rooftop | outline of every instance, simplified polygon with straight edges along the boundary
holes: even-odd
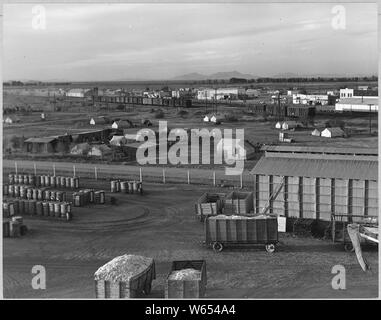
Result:
[[[364,99],[355,97],[349,98],[342,98],[335,104],[348,104],[363,105],[367,105],[371,104],[374,105],[378,105],[379,101],[378,102],[378,97],[365,97],[364,95]]]

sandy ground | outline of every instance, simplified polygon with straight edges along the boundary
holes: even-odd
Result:
[[[117,194],[118,204],[94,205],[82,208],[75,208],[73,221],[69,222],[48,220],[43,220],[36,217],[24,217],[30,231],[26,236],[16,239],[4,238],[4,297],[9,298],[95,298],[95,292],[93,275],[97,268],[116,256],[127,253],[146,255],[155,258],[157,275],[150,298],[164,298],[164,281],[173,260],[205,259],[207,266],[207,298],[333,298],[376,297],[378,293],[378,254],[376,249],[368,249],[364,254],[372,269],[365,274],[361,269],[354,254],[345,252],[340,244],[333,244],[329,241],[309,238],[295,238],[288,234],[282,234],[277,251],[273,254],[267,253],[263,247],[249,248],[228,248],[219,254],[202,245],[204,238],[203,226],[194,216],[194,202],[203,192],[208,191],[207,187],[196,186],[145,184],[145,195]],[[31,286],[32,268],[36,264],[45,266],[47,274],[47,290],[33,290]],[[332,290],[331,283],[333,276],[331,272],[332,266],[342,264],[346,270],[346,290]],[[106,188],[105,182],[98,182],[96,186]]]

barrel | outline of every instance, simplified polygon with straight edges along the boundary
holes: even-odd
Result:
[[[19,204],[19,209],[18,207],[19,211],[19,214],[25,214],[25,205],[24,200],[21,200],[17,203]]]
[[[49,216],[49,203],[47,202],[42,202],[42,215],[45,216]]]
[[[128,182],[126,181],[121,181],[120,183],[120,187],[121,193],[128,193]]]
[[[6,216],[4,217],[9,217],[10,213],[9,212],[9,203],[7,202],[3,202],[3,217]]]
[[[36,215],[41,216],[43,215],[43,205],[42,201],[36,201]]]
[[[18,185],[14,185],[14,197],[20,197],[20,186]]]
[[[54,200],[61,202],[65,200],[64,197],[64,192],[60,191],[56,191],[56,199]]]
[[[61,204],[60,202],[60,217],[64,218],[66,217],[67,209],[67,204],[66,202],[62,202]]]
[[[48,203],[49,209],[49,216],[54,216],[54,202],[49,201]]]
[[[16,199],[16,200],[13,201],[14,206],[14,210],[15,214],[19,214],[19,203],[20,201]]]
[[[37,200],[38,200],[38,189],[34,188],[32,190],[32,199]]]
[[[37,190],[37,200],[43,200],[44,198],[44,190],[40,188],[38,189]]]
[[[52,201],[56,201],[56,191],[52,190],[50,192],[50,200]]]
[[[20,185],[22,186],[19,186],[19,194],[20,198],[25,199],[26,199],[26,187],[24,185]]]
[[[74,177],[70,177],[70,188],[73,189],[75,188],[75,178]]]
[[[29,200],[28,203],[28,211],[30,212],[27,212],[31,215],[35,215],[36,213],[36,200]]]
[[[52,187],[56,187],[56,177],[54,176],[50,176],[50,186]]]
[[[90,189],[89,192],[89,201],[90,203],[94,203],[95,202],[94,189]]]
[[[42,174],[40,177],[39,175],[40,186],[45,186],[45,178]]]
[[[29,175],[25,175],[27,174],[23,175],[23,183],[27,185],[29,185]]]
[[[9,216],[13,216],[16,215],[16,211],[15,208],[16,210],[15,206],[16,207],[14,202],[9,202],[8,205],[8,212]]]
[[[74,193],[73,196],[73,204],[75,207],[79,207],[83,204],[82,203],[83,194],[78,192],[79,193]]]
[[[70,177],[65,177],[65,186],[66,188],[70,188]]]
[[[8,187],[8,194],[10,197],[14,197],[14,185],[10,184]]]
[[[17,178],[18,176],[18,178],[16,182],[16,183],[21,184],[25,183],[24,182],[23,175],[22,174],[18,174]]]
[[[52,191],[48,190],[44,190],[44,200],[49,201],[50,199],[50,192]]]
[[[74,177],[74,188],[77,189],[79,188],[79,177]]]
[[[138,193],[139,189],[139,185],[137,184],[140,182],[134,181],[133,182],[133,189],[134,193]]]
[[[133,181],[129,181],[128,184],[129,193],[134,193],[134,182]]]
[[[65,177],[61,176],[59,177],[60,183],[60,187],[65,187]]]
[[[10,237],[10,224],[9,220],[4,221],[3,219],[3,237]]]
[[[44,177],[44,185],[46,186],[50,186],[50,176],[48,175]]]
[[[30,200],[33,198],[33,189],[31,188],[27,188],[26,193],[26,198]]]
[[[13,237],[19,237],[20,235],[20,230],[21,224],[19,222],[15,221],[11,221],[9,222],[10,228],[10,236]]]
[[[9,184],[14,184],[15,183],[14,179],[14,175],[13,174],[9,174],[8,176],[8,180]]]
[[[60,203],[58,202],[54,202],[54,216],[56,217],[60,217]]]
[[[117,187],[118,181],[114,180],[112,180],[111,183],[111,192],[115,193],[116,191],[117,193]]]
[[[4,196],[8,196],[9,192],[9,187],[6,183],[4,186],[3,184],[3,194]]]
[[[29,175],[28,177],[28,181],[30,185],[35,186],[36,182],[35,176],[33,175]]]

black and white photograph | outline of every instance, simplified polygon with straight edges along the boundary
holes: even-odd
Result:
[[[236,314],[236,306],[223,300],[280,299],[375,299],[379,297],[378,210],[378,97],[379,35],[377,3],[312,2],[308,3],[160,2],[30,2],[5,3],[2,8],[2,65],[1,69],[2,143],[2,295],[4,299],[120,299],[145,300],[148,306],[144,315],[159,315],[174,318],[180,315]],[[152,301],[193,300],[189,310],[155,307]],[[214,300],[215,304],[199,307],[203,300]]]

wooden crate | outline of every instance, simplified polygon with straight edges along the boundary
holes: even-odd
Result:
[[[226,196],[226,193],[204,193],[199,199],[195,205],[195,209],[196,215],[199,219],[203,221],[205,217],[216,215],[222,213],[222,209],[224,204],[224,200]]]
[[[165,298],[175,298],[179,299],[188,298],[203,298],[205,295],[207,281],[206,266],[206,260],[186,260],[184,261],[173,261],[172,263],[171,272],[167,276],[165,284]],[[195,269],[201,271],[201,280],[177,280],[169,279],[170,274],[174,271],[187,269],[190,268]]]
[[[250,213],[250,212],[253,208],[253,192],[232,191],[232,192],[227,195],[225,199],[224,206],[224,214],[245,214]]]

